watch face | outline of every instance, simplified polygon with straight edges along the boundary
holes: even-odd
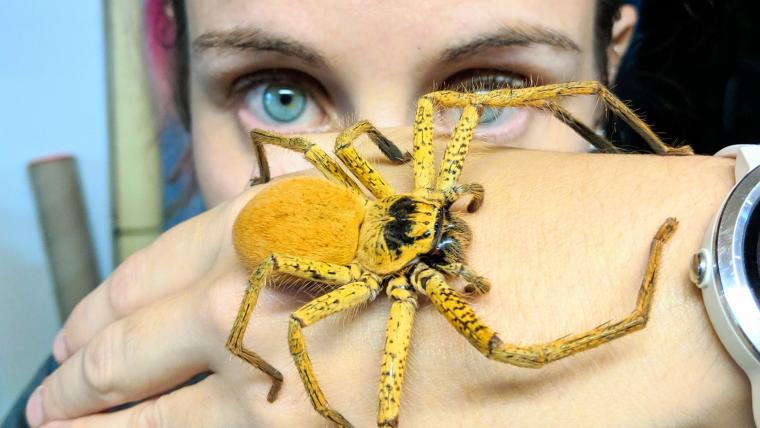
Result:
[[[760,295],[760,205],[756,204],[752,209],[747,225],[747,229],[744,242],[744,257],[747,279],[757,302]]]
[[[738,182],[727,199],[718,221],[713,250],[716,260],[716,289],[726,318],[729,322],[735,336],[741,343],[743,348],[749,351],[756,360],[760,362],[760,207],[760,168],[755,168]]]

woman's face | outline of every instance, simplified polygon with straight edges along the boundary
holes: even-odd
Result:
[[[237,194],[251,176],[255,158],[247,132],[253,128],[264,128],[286,133],[308,133],[338,130],[355,120],[368,119],[379,127],[409,126],[412,122],[417,98],[428,91],[445,88],[474,91],[579,80],[597,80],[601,74],[595,59],[593,32],[595,0],[486,0],[462,2],[457,0],[418,1],[394,0],[375,2],[350,0],[329,2],[296,0],[260,1],[242,0],[186,0],[190,49],[190,102],[195,159],[201,188],[209,206]],[[495,145],[567,151],[586,151],[589,145],[547,114],[520,109],[485,113],[476,134]],[[266,148],[273,176],[307,167],[298,154],[270,147]],[[596,99],[585,97],[562,102],[588,124],[594,124]],[[436,126],[442,131],[452,128],[458,112],[454,111],[442,114]],[[629,30],[615,27],[617,34]],[[610,58],[612,68],[618,58]]]

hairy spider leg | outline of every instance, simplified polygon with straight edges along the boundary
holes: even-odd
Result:
[[[304,386],[308,393],[314,409],[324,417],[342,427],[353,427],[339,412],[331,408],[317,381],[308,353],[302,329],[319,321],[331,315],[359,305],[373,301],[380,290],[381,286],[375,274],[365,273],[358,281],[348,283],[303,305],[291,315],[288,334],[290,351]]]
[[[547,101],[542,109],[547,110],[553,114],[553,116],[568,126],[587,141],[593,145],[599,152],[606,153],[622,153],[623,151],[603,136],[598,134],[593,130],[581,122],[576,118],[566,109],[557,103],[551,101]]]
[[[449,91],[439,91],[424,95],[418,101],[414,130],[413,149],[415,189],[422,190],[441,190],[446,194],[450,193],[450,189],[455,186],[460,175],[464,160],[468,152],[474,131],[479,122],[479,115],[478,108],[471,103],[464,103],[460,106],[459,100],[472,98],[472,94]],[[444,108],[453,107],[452,103],[463,109],[447,146],[436,182],[434,167],[433,140],[433,115],[434,103]]]
[[[428,95],[421,97],[418,101],[414,124],[413,137],[413,150],[412,154],[415,189],[420,190],[432,190],[434,183],[434,165],[433,142],[433,99]]]
[[[445,226],[444,233],[450,240],[447,246],[444,258],[449,263],[444,263],[436,264],[435,268],[443,273],[455,276],[460,276],[466,281],[466,285],[464,289],[465,293],[478,295],[487,293],[491,287],[490,281],[479,274],[460,261],[464,259],[465,254],[465,250],[469,245],[472,239],[472,235],[470,230],[466,223],[458,216],[449,212],[449,218]]]
[[[395,193],[373,166],[361,155],[354,149],[354,141],[363,134],[367,134],[370,139],[383,153],[390,160],[397,163],[403,163],[409,160],[411,155],[402,153],[396,145],[384,136],[369,122],[362,119],[339,134],[336,140],[334,152],[343,163],[365,186],[378,200],[390,196]]]
[[[263,284],[259,281],[255,281],[253,275],[249,279],[245,294],[239,310],[232,330],[226,344],[226,348],[235,355],[257,368],[261,370],[271,377],[273,384],[268,393],[267,400],[272,403],[277,397],[283,381],[283,377],[281,373],[257,354],[244,348],[242,343],[245,331],[253,309],[255,307],[260,290]]]
[[[457,184],[450,188],[450,190],[447,196],[448,202],[452,203],[464,194],[469,194],[473,197],[467,207],[467,212],[472,213],[476,212],[482,204],[484,199],[484,190],[483,186],[477,183],[469,183],[465,184]]]
[[[249,186],[253,187],[256,185],[268,183],[271,179],[271,175],[268,161],[263,145],[260,141],[253,140],[253,144],[257,162],[258,166],[259,176],[253,178],[249,180]]]
[[[471,194],[473,198],[466,209],[471,213],[477,211],[481,205],[484,197],[484,187],[478,183],[461,184],[457,183],[460,176],[464,160],[468,152],[474,131],[479,122],[479,112],[471,100],[477,95],[450,91],[440,91],[426,94],[418,100],[417,114],[415,119],[413,152],[415,183],[415,188],[419,190],[440,190],[450,204],[463,194]],[[434,102],[444,107],[462,107],[462,112],[446,149],[435,187],[433,187],[434,179],[434,159],[432,149],[433,145],[432,136]],[[465,289],[467,293],[484,294],[490,290],[490,282],[460,262],[446,266],[439,266],[445,273],[462,276],[468,283]],[[459,224],[455,221],[451,224],[455,227]],[[470,236],[463,237],[469,242]],[[464,232],[467,226],[461,225]]]
[[[304,158],[308,161],[329,180],[345,187],[351,190],[366,200],[365,196],[353,179],[348,176],[339,165],[318,146],[304,138],[300,137],[289,137],[275,133],[259,129],[254,129],[250,131],[250,135],[255,147],[265,144],[269,144],[278,146],[304,154]],[[268,171],[268,164],[263,149],[256,149],[261,154],[258,158],[259,167],[260,171]],[[266,177],[265,183],[269,181],[269,177]],[[264,177],[260,177],[258,182]]]
[[[601,83],[594,81],[580,81],[514,89],[499,89],[494,91],[473,96],[475,102],[487,107],[524,107],[547,108],[552,111],[551,105],[553,99],[566,96],[595,95],[611,110],[620,117],[638,133],[656,153],[668,155],[692,155],[693,151],[690,146],[672,147],[664,143],[651,129],[646,123],[642,120],[622,101],[613,94]],[[568,121],[578,124],[582,123],[567,111],[560,108],[561,118],[556,112],[551,111],[561,120],[569,125]],[[587,137],[587,131],[579,132],[581,136]],[[574,130],[579,131],[577,127],[570,125]]]
[[[245,361],[263,371],[272,378],[273,384],[267,396],[268,402],[273,402],[276,398],[283,380],[281,373],[255,353],[243,347],[244,335],[261,290],[266,284],[267,277],[274,271],[288,274],[299,278],[317,281],[335,285],[343,284],[355,281],[359,276],[359,269],[357,265],[345,266],[322,262],[311,261],[296,257],[274,254],[264,260],[250,276],[247,287],[236,318],[226,344],[228,350]]]
[[[640,329],[646,325],[652,302],[662,249],[677,227],[677,221],[673,218],[668,218],[658,231],[652,242],[649,259],[638,297],[636,307],[629,315],[616,322],[608,322],[588,331],[567,336],[546,343],[523,346],[504,343],[494,331],[477,316],[468,302],[446,283],[442,274],[422,264],[417,266],[410,279],[416,290],[428,296],[435,307],[452,325],[461,334],[477,349],[488,358],[521,367],[537,368],[546,364],[595,347]]]
[[[467,208],[469,213],[476,211],[482,203],[484,190],[482,186],[476,183],[468,184],[458,184],[464,161],[468,153],[474,130],[479,123],[479,111],[474,103],[467,101],[473,99],[474,94],[461,93],[450,91],[440,91],[424,95],[418,102],[418,109],[414,133],[414,157],[415,189],[438,190],[446,196],[446,202],[451,203],[463,194],[473,194],[473,199]],[[434,185],[434,162],[432,148],[432,141],[433,113],[434,103],[446,108],[462,106],[462,112],[453,131],[445,152],[437,178]]]
[[[479,113],[477,107],[471,104],[464,107],[446,148],[437,179],[435,188],[447,194],[452,187],[456,185],[461,174],[464,161],[468,153],[474,132],[479,122]],[[441,105],[448,107],[445,103]]]
[[[405,373],[408,350],[412,331],[413,323],[418,305],[416,293],[406,277],[399,275],[389,281],[387,291],[392,303],[386,329],[386,339],[381,368],[377,422],[378,427],[397,427],[400,403],[400,399]]]
[[[440,271],[446,274],[457,276],[459,276],[464,279],[467,283],[464,288],[464,292],[470,294],[481,295],[490,291],[491,285],[488,279],[478,274],[468,266],[465,264],[457,262],[447,265],[437,267]]]

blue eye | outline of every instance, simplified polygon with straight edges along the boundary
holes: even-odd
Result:
[[[303,113],[306,107],[307,102],[307,98],[303,91],[295,87],[278,84],[270,84],[263,90],[263,106],[265,111],[270,118],[278,122],[285,123],[291,122],[299,118]]]
[[[484,108],[480,116],[480,124],[488,124],[493,122],[498,119],[502,112],[502,109],[488,107]]]

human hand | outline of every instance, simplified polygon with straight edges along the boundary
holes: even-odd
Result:
[[[688,260],[731,180],[731,165],[724,160],[707,158],[663,158],[632,156],[575,155],[507,150],[471,155],[462,180],[483,183],[487,199],[480,212],[467,217],[476,237],[468,256],[472,266],[495,284],[490,294],[473,299],[475,308],[507,340],[514,342],[544,341],[626,315],[632,309],[652,235],[665,217],[677,216],[682,224],[663,256],[662,273],[649,325],[642,332],[536,371],[500,365],[477,354],[431,307],[424,305],[417,317],[401,416],[401,426],[509,425],[514,426],[664,426],[668,425],[741,426],[751,420],[746,381],[712,334],[696,290],[685,277]],[[286,348],[287,316],[300,304],[293,295],[272,289],[260,297],[245,343],[285,374],[285,384],[278,400],[270,405],[265,398],[271,382],[266,376],[231,356],[224,347],[247,279],[232,250],[230,229],[238,210],[258,189],[253,190],[165,233],[155,244],[130,259],[79,305],[64,326],[66,350],[62,367],[44,381],[42,411],[45,421],[62,420],[73,426],[321,426],[325,423],[310,407]],[[358,426],[372,425],[387,309],[385,298],[352,317],[335,317],[305,330],[318,377],[333,405]],[[402,191],[409,186],[411,171],[405,167],[382,171]],[[205,370],[213,373],[200,383],[165,394],[168,389]],[[117,404],[154,397],[129,409],[111,413],[97,413]]]

